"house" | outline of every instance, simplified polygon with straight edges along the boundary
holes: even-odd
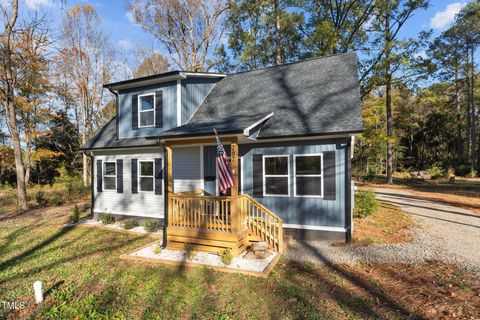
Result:
[[[188,242],[201,250],[218,251],[228,247],[238,254],[253,241],[264,240],[274,249],[281,251],[284,231],[298,237],[326,237],[330,239],[350,240],[352,231],[352,202],[351,161],[353,136],[362,130],[357,58],[355,53],[344,53],[233,74],[205,73],[174,71],[105,85],[116,97],[117,115],[82,147],[92,158],[93,213],[96,218],[107,212],[119,217],[156,218],[165,222],[168,247],[181,248]],[[216,148],[213,129],[217,130],[229,156],[235,184],[227,196],[219,194],[215,160]]]

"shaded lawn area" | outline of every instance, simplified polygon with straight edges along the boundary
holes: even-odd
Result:
[[[412,234],[411,230],[415,225],[412,216],[396,207],[379,201],[379,207],[377,211],[369,216],[362,218],[355,218],[355,229],[353,235],[353,244],[365,245],[377,243],[399,243],[410,242],[412,239]]]
[[[189,269],[145,264],[119,259],[120,254],[152,241],[151,238],[80,227],[62,228],[71,210],[71,206],[35,210],[21,214],[0,215],[0,301],[26,301],[27,308],[17,311],[8,311],[0,308],[0,318],[55,319],[133,319],[345,319],[385,318],[390,319],[451,318],[455,316],[462,318],[480,318],[480,291],[478,279],[451,266],[433,262],[427,265],[406,265],[382,264],[350,266],[332,265],[319,266],[281,260],[267,280],[242,275],[218,272],[202,267]],[[32,284],[36,280],[43,280],[46,292],[46,302],[36,307],[33,302]]]

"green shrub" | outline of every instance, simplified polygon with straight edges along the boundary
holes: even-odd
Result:
[[[48,203],[46,198],[45,196],[45,192],[41,189],[35,193],[35,199],[38,205],[42,207],[46,205]]]
[[[445,170],[440,166],[438,164],[434,164],[426,170],[431,179],[435,179],[440,177],[444,175]]]
[[[474,169],[472,169],[469,174],[470,179],[471,178],[473,178],[477,177],[478,173],[478,171]]]
[[[133,220],[128,220],[123,223],[123,228],[128,230],[139,226],[139,224],[137,220],[131,219]]]
[[[151,219],[147,219],[144,223],[144,229],[148,232],[155,232],[159,227],[158,222],[155,220]]]
[[[115,223],[115,218],[111,213],[107,213],[101,216],[101,222],[106,225]]]
[[[60,206],[60,205],[64,204],[64,200],[58,192],[55,192],[53,196],[50,198],[48,202],[52,205],[56,206]]]
[[[222,252],[220,256],[221,260],[224,265],[230,265],[233,260],[233,255],[231,251],[232,250],[228,248],[223,251]]]
[[[80,214],[79,209],[77,205],[75,205],[72,213],[70,217],[71,224],[72,223],[78,223]]]
[[[459,165],[459,166],[455,168],[455,173],[459,176],[465,176],[469,174],[471,168],[469,166],[465,165]]]
[[[368,169],[366,176],[364,178],[365,181],[373,181],[375,178],[377,174],[377,168],[374,166],[370,166]]]
[[[6,190],[13,189],[13,186],[7,182],[3,183],[0,183],[0,190]]]
[[[186,254],[188,259],[191,260],[195,258],[196,257],[196,253],[193,249],[193,245],[189,243],[185,243],[185,249],[187,253]]]
[[[160,254],[162,251],[162,247],[160,242],[157,242],[157,243],[154,248],[153,252],[156,254]]]
[[[355,193],[354,216],[354,217],[358,218],[362,218],[366,217],[375,212],[378,208],[378,201],[375,196],[375,193],[371,190],[360,190]]]
[[[9,206],[14,205],[17,203],[17,198],[16,191],[13,189],[8,189],[10,190],[5,190],[0,196],[0,207],[5,207]]]

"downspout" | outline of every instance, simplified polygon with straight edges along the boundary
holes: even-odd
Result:
[[[352,136],[348,134],[346,143],[347,143],[345,150],[345,164],[346,168],[345,173],[345,208],[346,242],[349,243],[352,241],[353,224],[352,205],[353,207],[352,186],[351,159],[351,155],[352,149],[351,151]]]
[[[115,114],[116,122],[116,140],[120,139],[119,138],[119,95],[118,91],[111,89],[111,87],[107,87],[108,90],[115,96],[116,110],[116,116]]]
[[[167,235],[168,229],[167,231],[168,221],[168,195],[169,197],[168,190],[168,183],[169,179],[168,174],[168,170],[164,170],[170,165],[168,162],[168,157],[165,157],[166,152],[166,148],[164,142],[160,145],[162,146],[163,160],[163,165],[164,167],[163,172],[164,184],[163,188],[164,192],[164,221],[163,225],[162,242],[162,247],[164,250],[167,246]]]

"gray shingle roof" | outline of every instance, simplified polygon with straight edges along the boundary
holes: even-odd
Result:
[[[161,137],[173,137],[212,134],[214,127],[220,133],[239,133],[272,112],[274,113],[263,125],[257,138],[265,138],[362,132],[361,103],[358,76],[358,63],[356,54],[352,52],[306,60],[282,65],[228,75],[217,83],[187,124],[164,132]],[[156,139],[134,138],[115,140],[115,121],[113,119],[84,145],[82,149],[98,149],[156,145]]]
[[[359,88],[357,55],[352,52],[306,60],[283,65],[228,75],[215,86],[191,119],[186,125],[165,132],[162,136],[194,135],[211,133],[214,127],[221,133],[240,131],[272,111],[274,115],[263,125],[258,138],[264,138],[352,132],[362,131],[361,102]]]
[[[130,147],[134,147],[155,146],[157,143],[156,139],[148,139],[143,137],[133,138],[127,138],[116,140],[116,122],[114,117],[103,127],[100,130],[95,136],[88,140],[82,148],[83,150],[98,149],[126,148]]]

